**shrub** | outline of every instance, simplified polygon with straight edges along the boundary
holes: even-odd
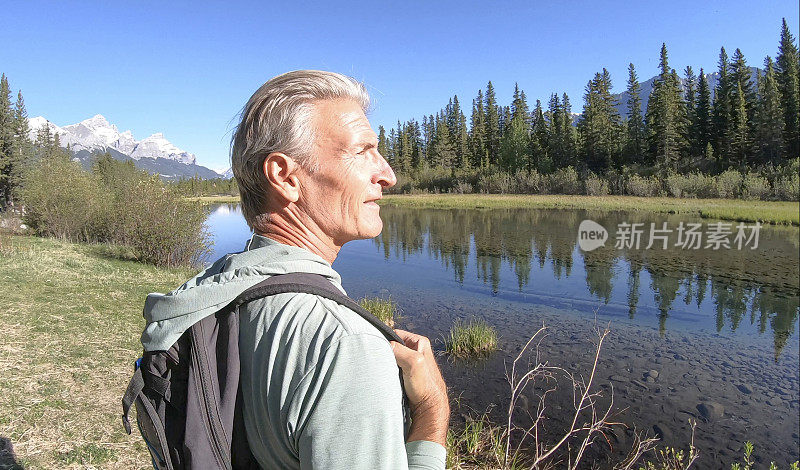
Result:
[[[780,176],[775,180],[774,189],[775,197],[780,200],[797,201],[800,199],[800,176],[797,172],[790,175]]]
[[[424,168],[416,171],[412,176],[415,181],[415,186],[420,189],[433,193],[440,193],[449,192],[456,185],[456,179],[453,175],[451,169],[441,168]]]
[[[666,188],[669,195],[675,197],[680,198],[686,194],[688,196],[685,191],[686,182],[684,177],[685,176],[673,173],[668,175],[665,181]]]
[[[21,199],[25,208],[25,221],[36,234],[81,242],[102,241],[108,238],[109,223],[108,216],[112,211],[110,205],[112,198],[96,177],[82,170],[78,163],[69,160],[67,155],[58,153],[43,160],[29,169],[23,177],[23,186],[20,192]]]
[[[488,173],[480,176],[478,182],[478,186],[481,192],[492,194],[506,194],[510,193],[513,186],[513,182],[511,176],[506,173]]]
[[[445,341],[445,348],[448,353],[455,357],[464,358],[469,358],[486,355],[496,350],[498,342],[496,330],[481,319],[473,318],[465,322],[458,320],[450,330],[449,335]]]
[[[592,196],[605,196],[609,194],[609,186],[607,181],[599,177],[593,173],[590,173],[585,182],[585,194]]]
[[[767,179],[759,174],[753,172],[749,172],[745,174],[743,179],[741,197],[744,199],[749,199],[753,200],[758,199],[763,199],[770,193],[771,188]]]
[[[643,177],[633,173],[627,180],[626,188],[626,192],[631,195],[643,197],[661,196],[661,185],[656,176],[648,177]]]
[[[727,170],[716,177],[715,186],[716,191],[713,196],[721,198],[736,198],[740,193],[742,182],[742,176],[737,170]]]
[[[460,181],[453,187],[453,192],[459,194],[468,194],[473,193],[473,187],[470,183],[461,181]]]
[[[84,242],[108,242],[128,246],[133,249],[138,259],[158,265],[171,266],[194,264],[207,254],[210,241],[204,226],[205,216],[202,206],[184,200],[176,188],[168,187],[157,178],[134,169],[131,165],[103,157],[95,165],[95,172],[87,173],[63,154],[57,154],[32,165],[24,176],[21,196],[25,211],[25,221],[37,234]]]
[[[117,195],[116,225],[118,230],[114,237],[123,243],[132,247],[140,258],[144,261],[163,266],[174,266],[196,264],[209,252],[210,238],[204,226],[205,215],[200,205],[187,201],[173,189],[167,187],[156,177],[148,176],[123,187]]]
[[[573,167],[569,166],[557,170],[549,176],[549,187],[552,194],[580,194],[582,191],[582,185],[578,178],[578,174]]]
[[[398,309],[397,304],[390,299],[370,298],[365,297],[359,300],[358,304],[372,314],[389,327],[394,328],[395,324],[395,315]]]
[[[533,170],[529,172],[524,170],[518,170],[514,175],[514,185],[513,192],[521,194],[534,194],[546,192],[545,178],[537,171]]]

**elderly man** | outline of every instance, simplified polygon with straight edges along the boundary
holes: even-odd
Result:
[[[449,410],[446,389],[427,338],[397,329],[405,344],[390,342],[372,325],[349,308],[331,300],[307,293],[284,293],[252,301],[239,309],[242,407],[247,438],[251,451],[262,468],[346,469],[401,468],[443,469]],[[171,317],[167,321],[149,322],[142,339],[146,350],[164,349],[197,318],[220,307],[247,288],[271,276],[296,272],[320,274],[342,291],[340,276],[330,267],[342,246],[352,240],[376,237],[382,230],[378,202],[383,189],[396,184],[395,174],[377,149],[377,137],[364,114],[370,101],[363,85],[348,77],[321,71],[295,71],[273,78],[256,91],[246,105],[232,143],[232,167],[240,189],[243,215],[254,233],[244,252],[226,256],[167,297],[153,298],[145,312],[147,318]],[[405,434],[399,365],[410,407],[411,425]]]

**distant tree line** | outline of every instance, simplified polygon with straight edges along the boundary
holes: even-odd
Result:
[[[223,178],[202,179],[198,174],[190,178],[182,178],[176,181],[169,183],[182,194],[190,197],[220,195],[239,196],[238,186],[234,178],[227,179]]]
[[[627,189],[631,174],[658,180],[652,183],[665,193],[681,196],[681,190],[667,187],[666,175],[694,175],[713,176],[736,171],[742,184],[768,186],[757,191],[762,197],[797,198],[797,159],[800,154],[800,92],[798,88],[798,47],[784,19],[776,59],[767,56],[754,81],[742,51],[737,48],[730,59],[723,47],[719,55],[719,81],[712,91],[702,67],[698,77],[690,66],[685,68],[683,81],[669,64],[666,44],[662,45],[657,75],[644,112],[637,73],[632,63],[628,68],[626,115],[619,115],[616,98],[611,94],[612,80],[606,68],[586,84],[582,112],[575,123],[568,94],[553,93],[545,106],[537,99],[531,112],[525,92],[516,85],[510,106],[499,106],[492,81],[472,100],[469,124],[459,98],[455,95],[441,111],[422,118],[422,122],[412,119],[388,130],[379,126],[379,149],[401,176],[396,191],[537,192],[529,183],[532,174],[541,181],[538,192],[558,192],[562,180],[553,173],[574,171],[582,181],[591,176],[602,180],[607,192],[636,193]],[[742,196],[744,188],[726,196]],[[699,195],[684,191],[682,195]]]

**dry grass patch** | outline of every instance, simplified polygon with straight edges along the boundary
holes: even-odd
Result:
[[[149,459],[141,439],[125,435],[121,425],[120,400],[132,371],[132,362],[141,352],[139,337],[143,323],[141,311],[145,295],[150,292],[170,290],[194,273],[188,269],[165,269],[117,259],[113,248],[74,244],[29,237],[11,237],[11,247],[0,258],[0,289],[4,296],[0,319],[4,326],[0,354],[0,435],[12,442],[17,463],[27,468],[150,468]]]

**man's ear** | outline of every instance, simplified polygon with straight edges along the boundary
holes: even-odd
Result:
[[[283,153],[279,152],[273,152],[264,159],[262,170],[266,178],[268,184],[275,194],[282,198],[287,202],[296,202],[299,198],[300,190],[297,172],[298,166],[294,160]]]

